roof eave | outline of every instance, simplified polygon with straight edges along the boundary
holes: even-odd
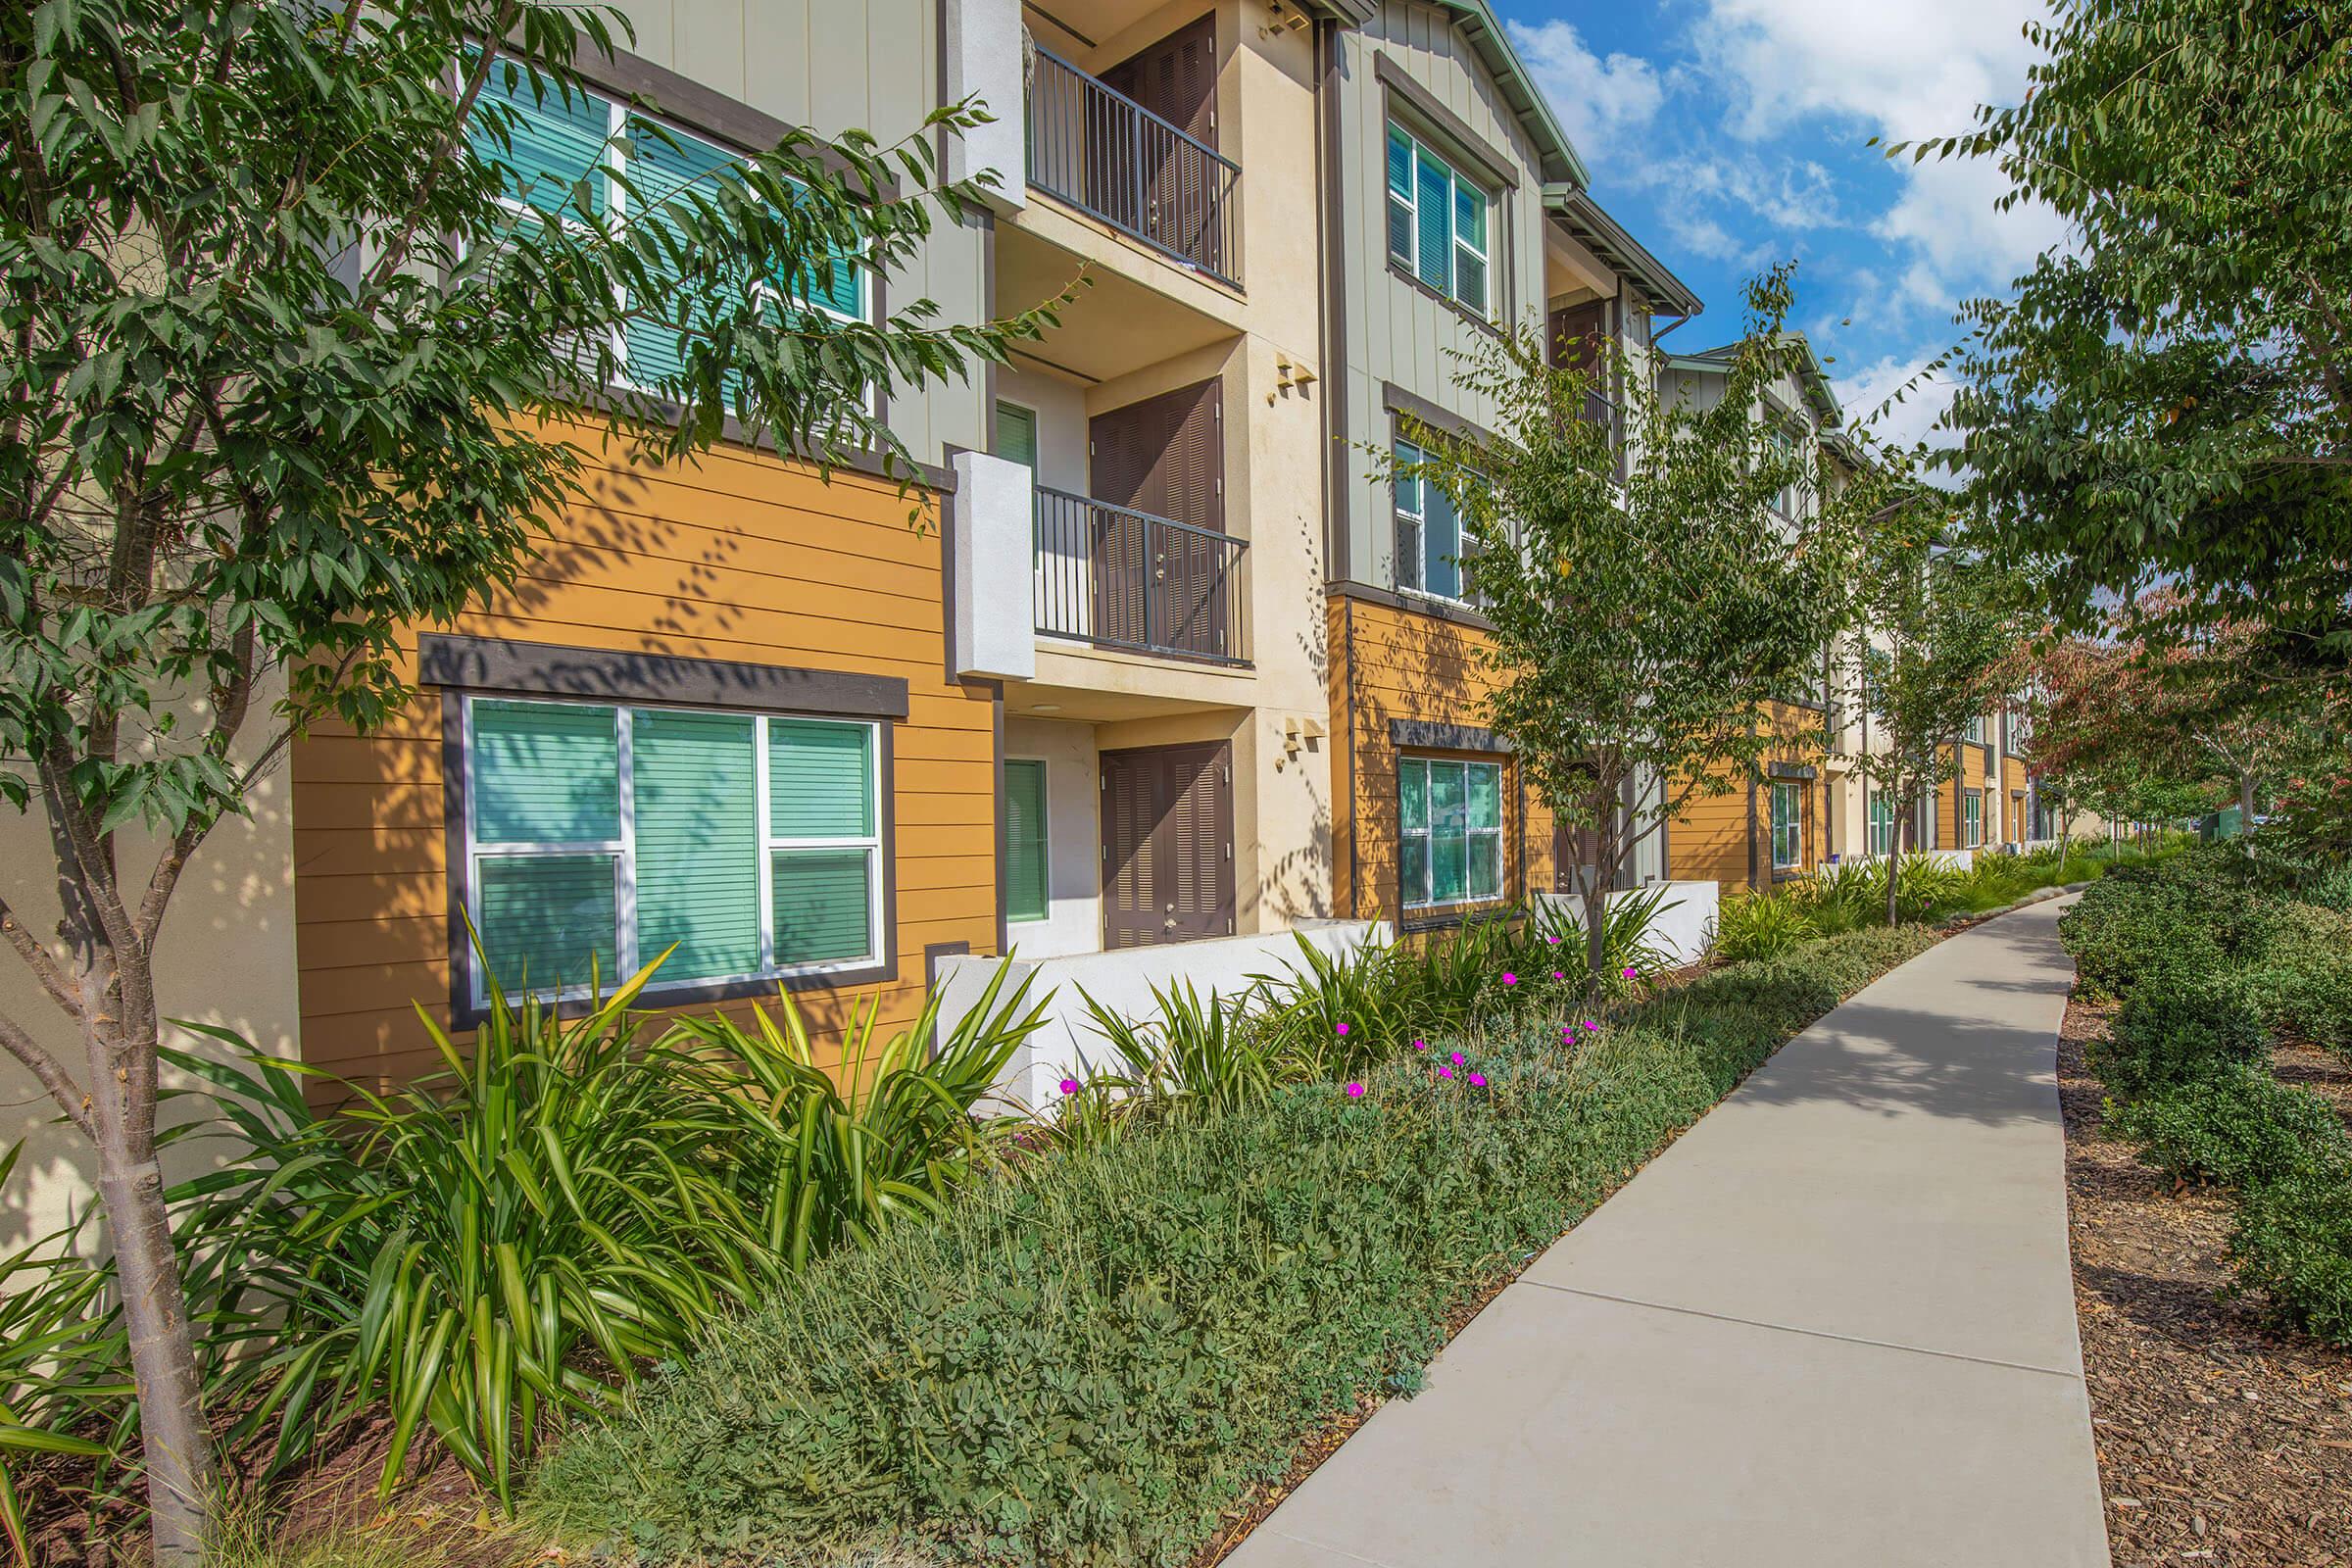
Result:
[[[1566,184],[1546,185],[1544,203],[1575,238],[1642,290],[1653,306],[1690,318],[1703,313],[1703,302],[1650,252],[1618,223],[1582,188]]]
[[[1544,183],[1565,182],[1581,187],[1590,184],[1590,172],[1544,96],[1526,71],[1501,23],[1487,0],[1440,0],[1447,8],[1463,18],[1459,25],[1504,92],[1507,103],[1536,141],[1544,160],[1542,172]]]

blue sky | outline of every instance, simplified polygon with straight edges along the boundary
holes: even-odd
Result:
[[[1777,259],[1798,261],[1796,319],[1827,358],[1850,416],[1862,416],[1958,337],[1954,310],[1970,294],[1999,291],[2062,233],[2046,210],[1994,211],[2004,181],[1989,165],[1888,162],[1869,138],[1913,139],[1969,129],[1976,103],[2017,101],[2033,55],[2021,26],[2045,13],[2034,0],[1494,0],[1521,53],[1591,170],[1594,197],[1707,301],[1707,312],[1677,331],[1669,344],[1697,350],[1738,334],[1743,279]],[[1933,385],[1882,422],[1883,433],[1908,440],[1944,402]]]

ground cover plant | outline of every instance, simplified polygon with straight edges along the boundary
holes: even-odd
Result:
[[[1800,1027],[1884,970],[1934,944],[1933,930],[1858,931],[1757,962],[1726,965],[1601,1017],[1511,1006],[1467,1029],[1394,1043],[1339,1077],[1278,1083],[1242,1101],[1166,1118],[1146,1136],[1075,1142],[965,1195],[941,1221],[819,1262],[644,1385],[614,1421],[575,1432],[543,1465],[526,1509],[580,1541],[621,1542],[653,1560],[819,1562],[867,1551],[988,1563],[1167,1564],[1186,1560],[1250,1485],[1277,1476],[1315,1424],[1365,1396],[1410,1392],[1440,1342],[1446,1313],[1558,1235]],[[1513,969],[1503,994],[1551,977]]]
[[[2315,1093],[2278,1082],[2269,1067],[2274,1045],[2291,1039],[2343,1051],[2352,1034],[2352,915],[2287,896],[2250,874],[2251,858],[2234,846],[2216,846],[2104,879],[2060,923],[2087,992],[2123,998],[2106,1039],[2093,1046],[2088,1060],[2110,1091],[2110,1129],[2137,1146],[2143,1160],[2185,1179],[2210,1180],[2234,1190],[2238,1221],[2230,1245],[2239,1291],[2258,1294],[2278,1320],[2337,1344],[2352,1344],[2352,1143],[2334,1106]]]

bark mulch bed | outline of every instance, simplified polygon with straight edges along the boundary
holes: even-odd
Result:
[[[2265,1325],[2258,1300],[2222,1298],[2231,1277],[2225,1253],[2232,1217],[2226,1194],[2177,1185],[2139,1163],[2128,1146],[2100,1136],[2102,1088],[2083,1063],[2083,1046],[2103,1032],[2112,1010],[2076,1000],[2069,1004],[2058,1059],[2067,1136],[2071,1233],[2080,1327],[2113,1561],[2121,1568],[2188,1561],[2230,1568],[2352,1564],[2352,1354]],[[2352,1114],[2352,1071],[2323,1053],[2290,1046],[2277,1054],[2279,1077],[2326,1094]]]

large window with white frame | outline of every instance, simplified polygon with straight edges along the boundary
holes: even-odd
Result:
[[[479,97],[513,113],[502,133],[478,113],[469,130],[477,156],[502,172],[505,205],[524,222],[538,222],[533,206],[572,221],[591,217],[626,220],[633,200],[652,211],[698,186],[708,195],[717,174],[746,162],[740,154],[602,95],[574,87],[566,97],[549,80],[544,91],[535,91],[528,73],[515,61],[495,64]],[[612,344],[626,382],[644,391],[671,385],[684,368],[686,342],[697,334],[698,301],[682,284],[656,307],[626,315]],[[811,276],[758,281],[754,291],[776,307],[801,306],[842,320],[868,320],[872,307],[870,268],[844,253]]]
[[[1964,790],[1961,797],[1962,818],[1962,847],[1972,849],[1981,847],[1984,843],[1984,793],[1978,790]]]
[[[511,994],[578,995],[668,953],[651,990],[858,969],[879,961],[884,950],[881,748],[876,723],[690,709],[466,697],[464,713],[466,906],[490,971]],[[475,1006],[487,1001],[481,965],[471,965]]]
[[[1803,791],[1798,782],[1775,781],[1770,786],[1770,817],[1772,867],[1776,872],[1791,872],[1801,868],[1803,842],[1802,826]]]
[[[1387,131],[1387,190],[1388,247],[1391,258],[1418,281],[1484,319],[1494,316],[1489,193],[1412,132],[1392,121]]]
[[[1394,442],[1395,551],[1393,578],[1397,589],[1462,603],[1476,603],[1476,591],[1467,563],[1476,555],[1478,536],[1465,522],[1442,483],[1406,470],[1424,462],[1428,454],[1416,444],[1400,439]]]
[[[1409,756],[1398,759],[1400,902],[1407,910],[1500,899],[1503,891],[1502,819],[1502,768],[1498,762]]]
[[[1891,805],[1883,792],[1873,790],[1870,795],[1868,808],[1868,853],[1874,856],[1886,856],[1892,852],[1895,833],[1895,818]]]

